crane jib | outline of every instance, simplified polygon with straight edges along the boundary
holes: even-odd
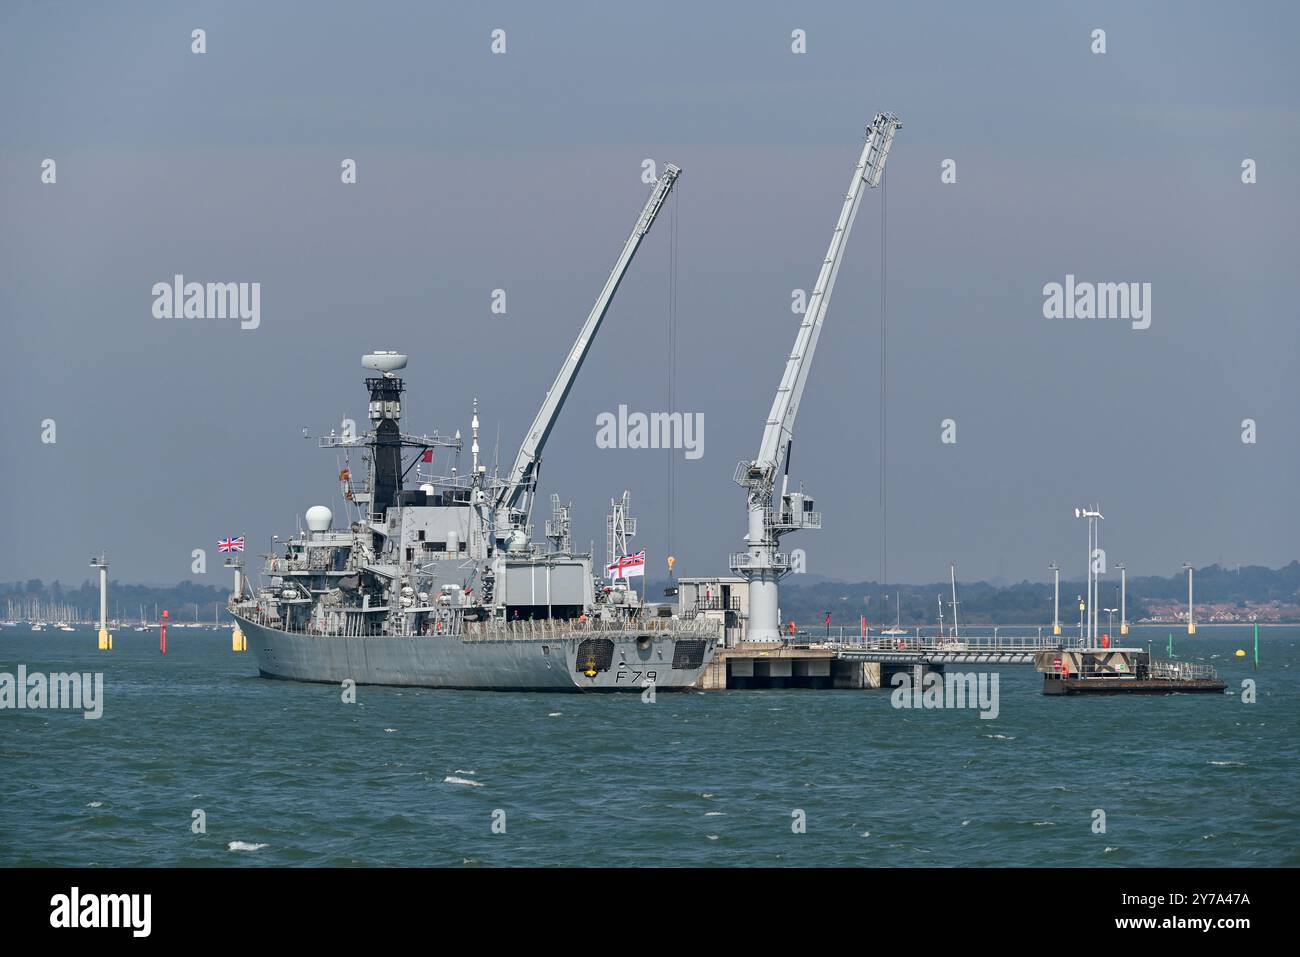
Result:
[[[895,134],[902,126],[895,114],[879,113],[868,127],[866,140],[833,232],[831,242],[805,313],[771,409],[755,466],[773,476],[785,457],[786,448],[793,437],[793,427],[846,244],[865,188],[874,188],[879,185]]]
[[[680,168],[672,164],[665,164],[661,176],[656,180],[650,196],[644,206],[589,315],[558,373],[521,445],[510,474],[496,501],[496,508],[515,509],[535,484],[541,453],[617,289],[643,237],[649,231],[681,172]]]

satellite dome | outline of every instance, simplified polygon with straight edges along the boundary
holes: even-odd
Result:
[[[317,505],[308,509],[305,514],[305,518],[308,529],[313,532],[323,532],[330,528],[332,520],[332,512],[327,506]]]
[[[362,367],[387,374],[405,367],[408,359],[406,355],[391,351],[378,351],[362,356]]]

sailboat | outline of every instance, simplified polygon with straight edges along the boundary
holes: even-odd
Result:
[[[950,634],[947,638],[941,638],[940,647],[947,650],[968,650],[968,644],[960,640],[957,609],[958,603],[955,579],[955,564],[950,564],[950,571],[952,595],[951,605],[952,609],[952,620]],[[942,595],[939,599],[941,620],[942,624]]]
[[[901,594],[896,592],[896,623],[894,627],[881,631],[882,636],[889,637],[899,637],[907,635],[907,631],[901,628]]]

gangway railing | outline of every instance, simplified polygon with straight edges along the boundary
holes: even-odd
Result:
[[[1189,680],[1214,680],[1219,678],[1217,671],[1211,666],[1193,662],[1174,661],[1157,659],[1152,658],[1149,665],[1149,674],[1150,678]]]
[[[862,634],[846,628],[837,633],[833,631],[829,637],[817,629],[810,629],[785,638],[787,643],[815,643],[830,646],[876,651],[1007,653],[1018,653],[1062,648],[1061,638],[1048,635],[963,635],[959,637],[908,634],[900,635]]]

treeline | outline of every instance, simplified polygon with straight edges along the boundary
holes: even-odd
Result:
[[[835,624],[856,624],[864,614],[872,625],[893,625],[898,595],[898,619],[903,627],[936,625],[942,597],[944,621],[951,621],[951,584],[945,581],[922,585],[881,585],[876,582],[801,581],[797,574],[782,581],[780,597],[783,620],[793,619],[801,624],[822,622],[829,611]],[[1300,603],[1300,562],[1295,561],[1280,569],[1251,566],[1225,568],[1216,564],[1194,572],[1196,603],[1258,604],[1273,601]],[[960,622],[1000,624],[1042,624],[1052,621],[1053,582],[1023,582],[1002,586],[957,580]],[[1167,576],[1130,576],[1127,583],[1127,610],[1130,621],[1148,616],[1147,602],[1186,601],[1186,574]],[[1062,579],[1060,619],[1067,623],[1078,620],[1078,597],[1086,592],[1085,582]],[[1098,604],[1103,608],[1119,606],[1119,572],[1112,567],[1101,581]],[[662,600],[664,582],[657,582],[646,591],[650,600]]]
[[[154,608],[170,610],[172,618],[187,621],[194,619],[196,602],[199,621],[212,621],[214,601],[223,606],[230,593],[230,587],[200,584],[187,580],[171,586],[132,585],[110,580],[108,594],[108,617],[134,621],[140,617],[142,607],[146,618],[153,620]],[[69,605],[79,610],[82,620],[97,618],[99,605],[98,581],[85,580],[78,585],[66,585],[56,580],[48,584],[39,579],[30,579],[25,582],[0,583],[0,614],[8,607],[8,598],[23,602],[32,598]]]
[[[828,611],[838,624],[856,623],[862,614],[873,624],[891,624],[895,619],[895,594],[899,601],[898,618],[904,627],[936,624],[942,596],[945,621],[951,621],[951,584],[946,581],[923,585],[880,585],[874,581],[849,584],[831,582],[799,583],[795,575],[782,582],[781,601],[783,618],[801,622],[821,622]],[[1194,571],[1195,598],[1197,603],[1229,603],[1244,607],[1247,603],[1300,602],[1300,562],[1293,562],[1278,570],[1255,566],[1228,569],[1215,565]],[[1007,586],[957,581],[958,612],[961,622],[1011,624],[1040,624],[1052,620],[1053,583],[1024,581]],[[1127,610],[1130,621],[1148,616],[1147,602],[1185,601],[1187,592],[1186,574],[1167,576],[1131,576],[1127,583]],[[1086,593],[1084,581],[1061,580],[1061,621],[1070,622],[1078,618],[1078,597]],[[1119,606],[1119,573],[1112,568],[1102,580],[1097,601],[1102,608]]]

